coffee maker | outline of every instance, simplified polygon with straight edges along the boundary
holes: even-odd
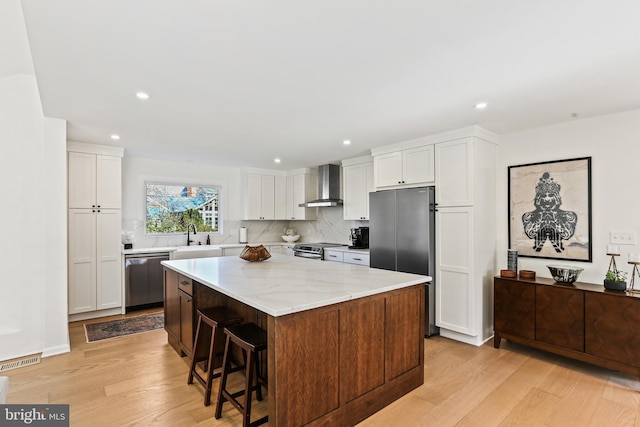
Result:
[[[351,249],[364,249],[369,248],[369,227],[360,227],[356,228],[351,228],[351,237],[352,245],[348,247]]]

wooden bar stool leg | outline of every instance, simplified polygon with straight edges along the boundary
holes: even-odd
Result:
[[[190,367],[190,371],[188,377],[188,384],[193,384],[194,372],[196,367],[197,361],[196,357],[198,348],[198,338],[200,334],[202,323],[202,318],[198,315],[198,320],[195,337],[192,354],[192,359]]]
[[[242,409],[243,419],[243,427],[249,427],[250,423],[251,407],[251,400],[253,387],[254,371],[255,362],[254,361],[254,352],[247,352],[247,365],[245,381],[245,391],[244,389],[245,400],[244,405]]]
[[[223,394],[223,391],[226,390],[226,386],[229,360],[231,339],[229,335],[226,338],[224,354],[223,359],[221,376],[218,393],[218,397],[215,414],[215,418],[217,419],[221,418],[222,406],[223,402],[226,400]]]
[[[209,406],[211,402],[211,398],[212,388],[213,379],[220,375],[214,375],[214,364],[215,358],[214,347],[215,339],[219,332],[219,328],[213,325],[212,329],[211,340],[209,352],[209,357],[207,363],[207,381],[205,391],[204,405]],[[195,345],[194,347],[194,355],[195,353]]]

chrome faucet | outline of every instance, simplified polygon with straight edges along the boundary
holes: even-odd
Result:
[[[187,228],[187,246],[190,246],[190,242],[191,243],[194,241],[190,239],[190,230],[192,226],[193,228],[193,233],[194,235],[197,234],[197,230],[196,229],[195,224],[191,223],[190,222]]]

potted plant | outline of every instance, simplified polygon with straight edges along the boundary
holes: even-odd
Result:
[[[604,282],[604,287],[609,290],[621,291],[625,291],[627,286],[626,279],[627,273],[617,270],[608,270],[605,277]]]

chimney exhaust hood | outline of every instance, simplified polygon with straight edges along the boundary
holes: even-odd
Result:
[[[318,199],[298,205],[301,207],[327,207],[342,206],[344,201],[340,197],[340,165],[326,164],[318,167]]]

